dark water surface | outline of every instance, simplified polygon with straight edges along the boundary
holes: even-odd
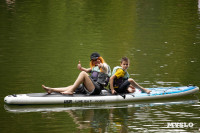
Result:
[[[129,0],[125,1],[121,0],[103,0],[99,1],[95,0],[78,0],[74,1],[64,0],[0,0],[0,7],[0,87],[1,91],[0,96],[0,131],[3,133],[12,132],[16,133],[20,132],[200,132],[200,108],[199,95],[185,97],[179,100],[171,99],[168,101],[159,101],[140,103],[107,104],[103,105],[83,105],[69,106],[65,105],[55,106],[12,106],[4,105],[3,98],[10,94],[43,92],[41,85],[43,84],[54,87],[71,85],[76,78],[79,72],[76,67],[79,59],[84,67],[89,67],[89,57],[92,52],[96,51],[100,53],[106,61],[112,68],[118,65],[121,57],[126,56],[130,58],[131,64],[128,70],[131,75],[138,83],[144,87],[158,87],[179,86],[191,84],[200,86],[200,2],[196,0]],[[187,124],[193,124],[193,127],[170,128],[167,124],[171,122],[177,122]]]

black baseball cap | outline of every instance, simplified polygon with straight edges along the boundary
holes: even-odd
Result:
[[[91,54],[90,58],[91,60],[95,60],[100,57],[100,54],[96,52],[95,52]]]

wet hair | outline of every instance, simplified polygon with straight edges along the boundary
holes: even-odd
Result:
[[[129,63],[129,59],[126,57],[122,57],[121,59],[121,63],[124,61]]]

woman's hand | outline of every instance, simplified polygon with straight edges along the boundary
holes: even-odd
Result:
[[[102,64],[103,65],[100,60],[97,59],[97,64],[99,68],[102,68]]]
[[[80,60],[77,66],[77,67],[80,71],[84,71],[88,73],[91,72],[92,69],[90,68],[86,68],[82,67]]]
[[[98,62],[98,67],[101,68],[106,71],[107,70],[103,63],[100,62],[100,59]]]
[[[79,61],[78,65],[77,66],[78,69],[81,70],[82,70],[81,62]]]
[[[103,67],[103,64],[102,63],[98,63],[98,67],[101,68]]]

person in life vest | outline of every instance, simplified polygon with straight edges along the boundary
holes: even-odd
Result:
[[[144,92],[148,93],[148,95],[151,91],[142,87],[135,82],[132,78],[128,78],[130,77],[128,72],[127,71],[127,70],[129,66],[129,59],[127,57],[123,57],[121,60],[120,66],[114,67],[112,74],[112,76],[110,78],[110,86],[111,92],[112,94],[121,93],[131,93],[135,92],[135,88],[138,88]]]
[[[71,95],[74,93],[82,93],[90,95],[96,95],[100,94],[102,89],[104,89],[104,87],[108,85],[109,79],[109,78],[111,75],[110,68],[104,60],[100,55],[101,54],[94,52],[96,53],[92,53],[90,57],[90,68],[85,68],[81,66],[81,62],[78,63],[77,68],[81,71],[74,84],[67,87],[57,88],[53,88],[47,87],[44,85],[42,85],[42,89],[43,87],[49,94],[53,92],[59,92],[62,94],[66,94]],[[92,73],[90,77],[88,73]]]

